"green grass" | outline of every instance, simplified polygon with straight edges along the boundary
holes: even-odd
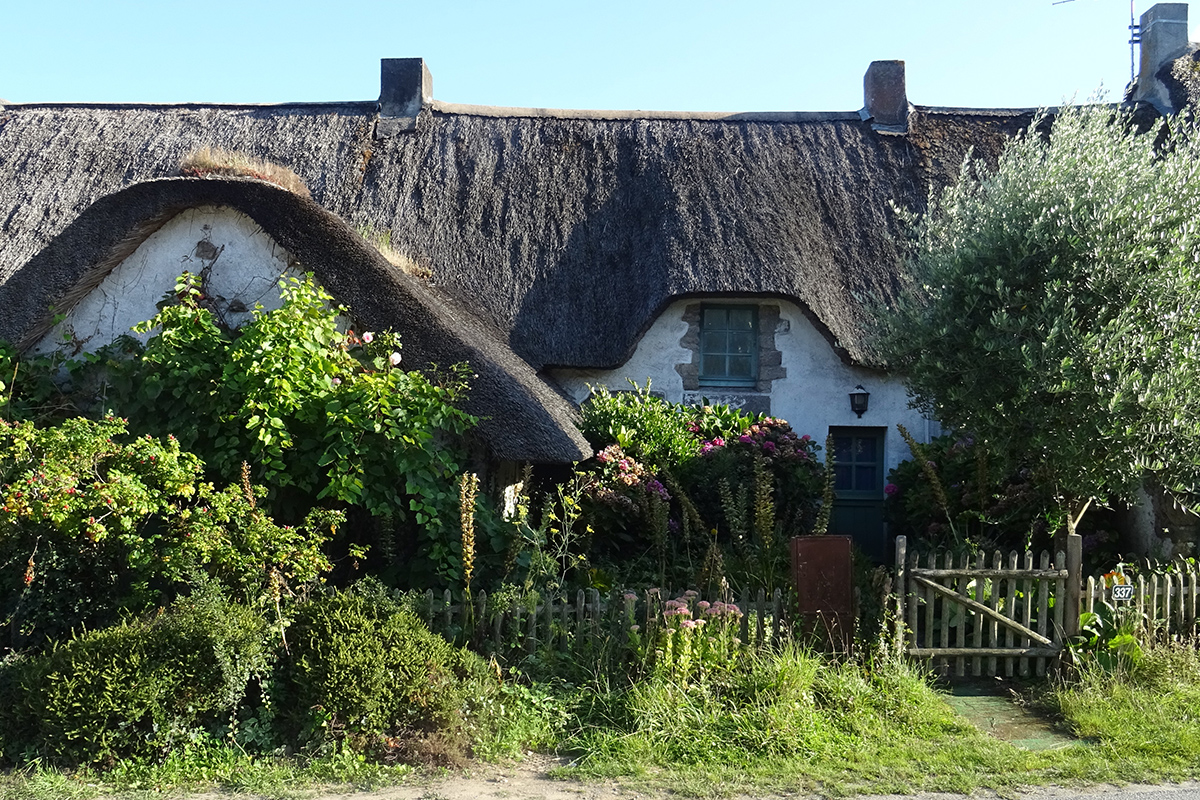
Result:
[[[0,778],[0,800],[50,800],[55,797],[76,800],[115,794],[132,798],[217,790],[279,798],[308,796],[313,788],[331,785],[343,788],[372,789],[399,784],[420,773],[407,766],[391,766],[371,763],[354,753],[343,751],[312,759],[251,756],[232,746],[209,745],[169,756],[162,762],[122,761],[110,770],[100,771],[88,768],[72,771],[64,771],[33,764]]]
[[[1113,675],[1086,669],[1077,683],[1055,685],[1041,697],[1041,706],[1083,739],[1076,745],[1054,751],[1028,752],[984,734],[956,715],[941,699],[921,670],[904,664],[885,664],[870,672],[856,664],[834,665],[795,648],[761,659],[723,685],[682,687],[657,679],[581,699],[576,727],[563,744],[576,755],[576,766],[561,771],[562,777],[617,778],[640,787],[668,786],[680,793],[698,796],[819,790],[828,795],[930,791],[970,792],[982,788],[1004,791],[1030,785],[1172,780],[1200,777],[1200,658],[1188,647],[1161,647],[1151,651],[1137,673]]]
[[[946,705],[919,667],[888,662],[869,669],[854,663],[836,665],[794,646],[755,660],[721,679],[686,686],[658,677],[616,687],[602,677],[585,686],[509,683],[477,716],[487,723],[475,731],[476,753],[497,759],[529,746],[555,747],[574,756],[574,766],[557,770],[558,778],[615,779],[632,788],[698,797],[817,791],[829,795],[994,789],[1004,794],[1029,785],[1178,780],[1200,777],[1200,655],[1193,646],[1175,644],[1150,648],[1137,668],[1113,672],[1086,661],[1073,681],[1050,684],[1035,703],[1081,742],[1055,751],[1028,752],[979,732]],[[375,765],[346,750],[314,759],[250,756],[232,747],[209,744],[169,757],[163,763],[123,762],[105,773],[85,769],[70,774],[33,765],[0,778],[0,798],[85,798],[116,793],[129,798],[212,789],[271,797],[299,796],[317,787],[372,788],[421,779],[411,768]]]

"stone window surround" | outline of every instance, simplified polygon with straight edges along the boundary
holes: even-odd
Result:
[[[688,330],[680,340],[680,346],[692,353],[691,363],[676,364],[676,369],[682,378],[684,393],[705,392],[714,395],[767,394],[771,392],[773,381],[787,377],[786,368],[782,366],[782,354],[776,346],[775,337],[781,326],[781,321],[786,327],[786,321],[781,319],[780,306],[776,303],[738,303],[714,298],[712,305],[755,305],[758,310],[758,374],[756,384],[752,387],[702,386],[699,377],[699,358],[702,302],[689,303],[685,306],[682,320],[688,324]]]

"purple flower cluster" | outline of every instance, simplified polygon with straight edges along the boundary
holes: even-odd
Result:
[[[701,454],[708,455],[719,448],[735,446],[760,452],[770,460],[794,460],[809,461],[814,460],[814,445],[809,435],[797,436],[785,420],[769,417],[760,422],[753,424],[735,439],[727,442],[720,437],[702,443]]]

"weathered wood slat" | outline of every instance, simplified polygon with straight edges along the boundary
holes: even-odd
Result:
[[[1053,647],[1007,648],[911,648],[907,651],[910,656],[921,658],[941,657],[984,656],[1032,657],[1057,657],[1061,652],[1059,648]]]
[[[1022,605],[1023,611],[1023,619],[1027,629],[1033,624],[1034,581],[1027,577],[1023,581],[1023,589],[1024,601]],[[1023,677],[1030,675],[1031,667],[1029,658],[1021,658],[1019,668],[1019,674]],[[1030,551],[1026,551],[1024,562],[1027,571],[1032,571],[1034,567],[1034,554]],[[1025,634],[1022,641],[1022,646],[1028,648],[1032,646],[1032,639]]]
[[[1039,581],[1038,602],[1037,632],[1039,636],[1038,641],[1045,643],[1049,641],[1046,637],[1048,627],[1049,607],[1049,583],[1044,581]],[[1038,657],[1036,663],[1036,674],[1040,677],[1045,675],[1046,662],[1044,657]],[[1040,567],[1044,570],[1050,567],[1050,555],[1047,551],[1043,551],[1040,556]]]
[[[989,601],[988,605],[994,611],[998,611],[1002,605],[1000,594],[1001,590],[1000,579],[993,579],[988,595]],[[995,648],[999,648],[999,622],[992,618],[988,631],[988,640],[985,644]],[[987,675],[992,676],[998,675],[996,656],[990,656],[987,663]],[[997,550],[993,554],[992,564],[994,568],[999,569],[1003,567],[1003,558],[1001,552]]]
[[[904,622],[906,618],[906,604],[914,602],[909,596],[910,590],[907,580],[907,536],[896,536],[894,589],[895,601],[894,645],[898,657],[903,651],[905,634],[904,629]]]
[[[1025,636],[1044,645],[1052,646],[1053,642],[1048,638],[1005,616],[972,599],[927,579],[917,576],[915,580],[955,602],[968,607],[995,620],[1004,626],[1009,627]]]
[[[979,649],[984,646],[984,615],[976,614],[974,620],[974,648]],[[975,577],[974,601],[982,607],[985,596],[985,579],[981,577]],[[972,659],[972,676],[979,677],[982,673],[982,657],[977,655]],[[981,552],[977,555],[976,562],[977,571],[983,570],[986,566],[986,556]]]
[[[760,588],[758,591],[756,601],[756,636],[755,645],[762,647],[765,637],[765,625],[764,614],[766,603],[766,597],[765,590]]]
[[[956,628],[956,645],[963,647],[967,646],[967,621],[965,613]],[[966,659],[962,655],[955,658],[955,672],[961,678],[966,675]],[[965,597],[968,580],[965,573],[956,579],[956,593]],[[961,557],[960,567],[964,570],[970,569],[970,556],[964,552]]]
[[[1023,578],[1027,577],[1040,578],[1066,578],[1069,574],[1067,569],[1027,570],[1003,568],[990,568],[978,569],[966,567],[962,568],[946,568],[942,569],[928,568],[914,569],[913,574],[929,578],[968,577],[1006,578],[1010,577]]]
[[[1066,581],[1060,578],[1055,581],[1053,616],[1053,625],[1049,635],[1057,643],[1063,640],[1065,628],[1066,586]],[[1055,554],[1055,566],[1064,566],[1066,562],[1066,555],[1062,550]]]
[[[925,645],[929,647],[937,646],[938,642],[935,641],[935,635],[937,632],[934,625],[936,596],[927,590],[922,591],[919,589],[925,600]],[[932,567],[935,563],[936,556],[931,553],[928,557],[929,563]],[[914,587],[920,587],[920,584],[913,581]],[[947,642],[943,640],[940,644],[945,647]]]
[[[949,622],[950,608],[946,600],[942,599],[941,595],[934,592],[930,589],[924,587],[927,603],[938,602],[941,613],[941,637],[938,644],[944,648],[951,647]],[[945,553],[944,563],[947,568],[953,568],[953,554]],[[947,659],[943,659],[942,664],[948,675],[951,668],[951,662]],[[936,557],[932,552],[927,560],[931,567],[936,565]],[[954,579],[945,579],[946,588],[954,588]],[[932,645],[932,637],[928,642]]]
[[[773,620],[771,642],[776,645],[782,641],[783,631],[783,603],[781,590],[777,587],[772,594],[772,606]]]
[[[1016,588],[1017,580],[1015,576],[1010,576],[1005,579],[1007,585],[1006,604],[1006,615],[1015,620],[1018,611],[1016,601]],[[1006,649],[1014,649],[1014,632],[1012,628],[1004,625],[1004,645]],[[1013,676],[1016,665],[1016,661],[1011,657],[1005,657],[1005,674],[1008,678]],[[1010,551],[1008,558],[1008,564],[1011,571],[1016,572],[1019,556],[1016,551]]]

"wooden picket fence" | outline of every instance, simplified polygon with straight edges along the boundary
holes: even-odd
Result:
[[[1200,632],[1198,628],[1197,605],[1200,598],[1200,575],[1195,564],[1180,559],[1167,567],[1149,574],[1139,574],[1132,582],[1121,574],[1088,578],[1083,593],[1085,611],[1093,612],[1104,602],[1116,609],[1126,609],[1140,635],[1161,636],[1195,636]]]
[[[470,645],[475,650],[504,659],[520,658],[542,649],[575,652],[602,644],[606,640],[626,641],[634,626],[645,631],[661,620],[666,601],[684,594],[652,589],[637,591],[614,591],[605,596],[595,589],[577,591],[573,599],[561,597],[531,605],[518,605],[497,610],[484,590],[474,593],[471,605],[456,601],[449,590],[439,593],[427,591],[422,605],[423,617],[430,628],[451,640]],[[741,613],[739,639],[750,646],[765,648],[780,642],[787,632],[783,593],[778,588],[769,596],[763,589],[754,594],[746,593],[737,605]],[[697,591],[688,594],[693,612],[701,600],[732,602],[732,598],[704,598]]]
[[[1068,640],[1080,632],[1080,611],[1097,611],[1107,604],[1133,622],[1139,637],[1198,636],[1197,606],[1200,599],[1200,576],[1195,565],[1180,559],[1168,569],[1140,573],[1131,583],[1121,576],[1082,577],[1081,538],[1069,536],[1066,551],[1035,556],[1032,552],[968,556],[944,552],[908,553],[906,537],[896,537],[896,639],[902,652],[913,658],[926,660],[938,673],[961,676],[1042,676],[1059,659]]]
[[[1067,550],[1054,555],[1043,551],[1037,558],[1030,552],[971,556],[946,552],[908,553],[906,536],[896,537],[896,639],[907,656],[928,660],[932,668],[945,674],[983,676],[1046,675],[1047,664],[1058,658],[1067,639],[1078,632],[1081,591],[1082,552],[1080,536],[1069,536]]]

